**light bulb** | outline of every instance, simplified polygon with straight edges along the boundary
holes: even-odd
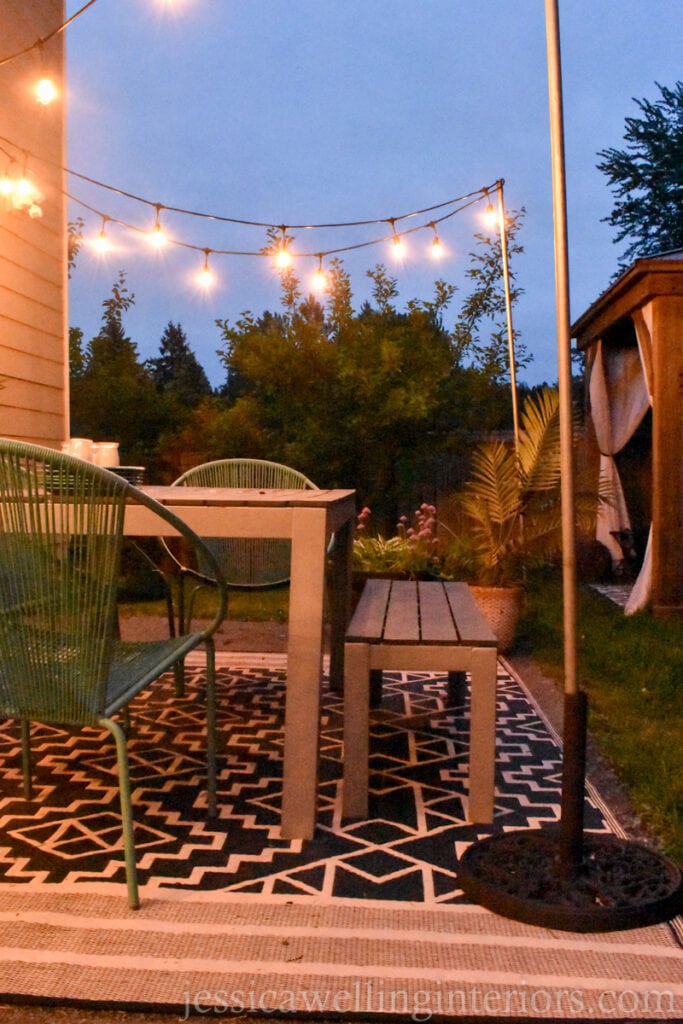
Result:
[[[34,188],[31,182],[26,177],[22,177],[14,183],[14,188],[13,190],[17,196],[27,203],[29,202],[34,192]]]
[[[444,248],[436,231],[430,248],[430,253],[432,258],[436,260],[441,259],[444,254]]]
[[[493,229],[498,226],[498,217],[491,203],[489,202],[484,213],[483,218],[485,223],[489,228]]]
[[[111,249],[110,243],[106,235],[104,228],[102,228],[98,235],[91,242],[92,247],[98,254],[103,255]]]
[[[394,235],[393,242],[393,252],[394,258],[401,260],[405,258],[407,251],[406,245],[400,237],[399,235]]]
[[[149,243],[153,248],[160,249],[165,246],[167,239],[160,225],[156,224],[153,228],[148,237]]]
[[[157,204],[156,209],[155,221],[151,232],[147,235],[149,243],[153,248],[160,249],[166,244],[167,240],[160,223],[160,214],[161,206]]]
[[[291,265],[292,261],[291,255],[287,248],[282,244],[277,250],[275,256],[275,264],[278,269],[286,269]]]
[[[205,253],[205,260],[202,268],[196,276],[196,281],[198,285],[204,289],[210,288],[215,282],[214,275],[210,268],[208,260],[208,249]]]
[[[57,98],[58,92],[56,85],[49,77],[42,77],[36,85],[35,90],[35,96],[40,103],[47,106]]]
[[[311,279],[311,285],[314,290],[318,292],[322,292],[327,288],[328,282],[327,276],[323,268],[322,260],[322,256],[318,256],[319,264]]]
[[[8,174],[5,174],[0,180],[0,195],[7,196],[11,195],[14,190],[15,184],[14,180],[10,178]]]

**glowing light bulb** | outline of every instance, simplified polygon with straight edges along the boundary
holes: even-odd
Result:
[[[103,255],[111,250],[111,245],[109,240],[106,235],[104,223],[98,235],[92,240],[91,245],[92,247],[98,254]]]
[[[34,192],[34,188],[31,182],[25,177],[21,177],[14,184],[13,190],[16,196],[27,203],[30,201]]]
[[[286,269],[292,264],[292,257],[286,246],[282,245],[277,250],[275,256],[275,264],[278,269]]]
[[[160,225],[155,225],[150,233],[148,237],[150,245],[154,248],[159,249],[163,248],[167,241],[166,237]]]
[[[196,276],[196,281],[199,286],[204,289],[210,288],[215,282],[215,278],[213,273],[210,268],[208,260],[209,250],[205,250],[205,260],[202,268]]]
[[[40,79],[35,88],[35,95],[39,103],[47,106],[57,98],[58,92],[56,85],[49,77],[44,77]]]
[[[436,226],[432,224],[432,228],[434,232],[434,237],[430,249],[431,257],[435,260],[441,259],[444,254],[444,249],[436,230]]]
[[[394,235],[393,242],[393,254],[395,259],[400,260],[405,258],[407,251],[407,247],[399,235]]]
[[[10,178],[8,174],[5,174],[0,180],[0,195],[6,196],[10,196],[14,190],[15,182]]]
[[[484,223],[492,229],[496,228],[498,225],[498,216],[491,203],[489,202],[483,215]]]
[[[322,261],[322,255],[319,258],[319,264],[311,279],[311,285],[314,290],[318,292],[322,292],[327,288],[328,282],[327,276],[323,268]]]

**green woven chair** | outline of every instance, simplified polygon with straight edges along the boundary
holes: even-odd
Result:
[[[4,440],[0,442],[0,716],[20,721],[25,796],[31,799],[30,721],[74,727],[103,727],[113,735],[116,745],[129,905],[139,907],[128,760],[125,729],[111,717],[121,710],[125,716],[128,702],[202,643],[206,649],[208,814],[216,814],[216,745],[214,632],[226,613],[226,593],[219,567],[199,537],[173,514],[115,474],[75,458],[29,444]],[[187,545],[196,549],[218,583],[217,613],[211,623],[199,632],[187,631],[166,640],[132,643],[119,640],[116,602],[125,506],[128,500],[143,504],[179,531]]]
[[[263,589],[280,585],[289,581],[291,543],[287,540],[265,538],[261,539],[203,538],[220,568],[227,586],[242,589]],[[316,485],[300,472],[281,464],[263,460],[239,459],[223,459],[202,464],[188,470],[174,482],[174,486],[256,488],[316,489]],[[195,561],[187,557],[188,553],[175,543],[166,543],[167,549],[172,557],[184,583],[180,596],[180,627],[181,631],[186,617],[192,615],[194,593],[203,585],[212,585],[214,577],[211,567],[199,554]],[[193,579],[197,585],[187,598],[187,583]]]
[[[205,540],[219,564],[229,587],[240,588],[265,588],[288,582],[290,570],[290,544],[288,540],[215,538]],[[211,487],[316,489],[316,485],[298,471],[280,464],[262,460],[226,459],[202,464],[187,471],[173,483],[178,486],[200,486]],[[200,561],[193,571],[195,575],[206,581],[211,579],[211,572]]]

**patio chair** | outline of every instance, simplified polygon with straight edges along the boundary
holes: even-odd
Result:
[[[68,727],[102,727],[113,735],[116,747],[129,907],[139,907],[126,731],[112,716],[122,710],[126,726],[128,702],[201,643],[206,649],[208,814],[216,814],[215,660],[212,635],[226,613],[226,594],[219,568],[203,542],[181,520],[119,476],[71,456],[25,443],[0,440],[0,716],[20,720],[25,797],[31,799],[30,723],[34,721]],[[133,643],[119,640],[116,600],[125,507],[130,500],[144,505],[176,528],[188,545],[195,547],[219,584],[215,618],[201,631],[183,633],[164,640]]]
[[[290,541],[266,538],[260,539],[204,538],[205,543],[218,563],[228,587],[242,589],[264,589],[288,583],[290,574]],[[316,485],[299,471],[278,463],[263,460],[241,459],[224,459],[201,464],[185,472],[174,482],[174,486],[258,488],[316,489]],[[203,585],[213,585],[212,569],[199,553],[196,562],[190,562],[182,548],[174,543],[166,543],[167,550],[175,563],[183,584],[179,599],[180,618],[179,629],[183,629],[185,616],[192,616],[193,600],[196,591]],[[188,600],[187,583],[191,579],[197,583]]]

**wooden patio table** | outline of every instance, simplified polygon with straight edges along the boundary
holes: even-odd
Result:
[[[203,537],[260,538],[283,538],[291,540],[291,567],[287,677],[284,732],[284,756],[281,831],[283,838],[312,838],[316,821],[325,582],[328,540],[333,532],[336,540],[331,553],[330,608],[331,621],[330,686],[341,689],[343,685],[344,636],[349,614],[353,528],[356,512],[355,490],[262,489],[161,486],[142,487],[144,492],[170,509]],[[124,533],[130,536],[159,536],[160,522],[145,507],[131,503],[126,510]]]

